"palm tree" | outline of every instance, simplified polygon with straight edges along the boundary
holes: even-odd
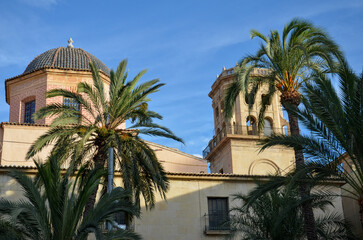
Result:
[[[241,236],[240,240],[253,240],[257,239],[264,240],[301,240],[305,239],[305,232],[301,227],[304,223],[301,207],[302,202],[300,198],[297,188],[290,188],[286,187],[281,189],[274,189],[262,195],[253,202],[249,202],[251,195],[234,194],[234,201],[239,201],[238,205],[231,209],[231,217],[229,224],[231,227],[231,233],[230,238],[234,240],[236,236]],[[327,213],[328,208],[333,197],[319,193],[310,195],[313,209],[321,210],[321,216],[316,218],[316,223],[319,239],[356,239],[351,233],[350,228],[345,223],[343,218],[339,215],[333,212]]]
[[[334,59],[343,57],[338,47],[329,37],[325,32],[306,21],[298,19],[294,19],[284,27],[281,39],[277,30],[271,31],[270,35],[266,36],[255,30],[251,30],[251,38],[258,37],[264,42],[255,55],[248,56],[242,59],[236,70],[236,80],[227,91],[225,98],[225,114],[226,118],[231,118],[236,99],[240,93],[245,94],[249,100],[249,107],[251,108],[258,90],[262,86],[267,86],[268,91],[261,104],[258,120],[259,130],[263,125],[264,114],[268,104],[274,94],[280,94],[281,103],[285,107],[289,105],[297,108],[301,101],[301,96],[299,89],[303,83],[309,81],[312,70],[319,71],[326,70],[328,66],[332,70],[335,64]],[[309,240],[316,240],[317,236],[312,208],[308,201],[303,204],[304,221],[306,234]],[[299,135],[299,125],[296,117],[290,114],[288,115],[291,135]],[[304,158],[300,147],[294,149],[296,167],[299,168],[304,165]],[[269,70],[267,77],[252,76],[251,73],[255,68],[265,68]],[[310,193],[303,183],[300,187],[301,198],[304,198]]]
[[[148,110],[149,95],[158,91],[162,84],[156,79],[137,85],[138,81],[147,71],[143,70],[130,81],[126,81],[128,75],[126,71],[127,60],[123,60],[118,67],[116,72],[111,71],[109,91],[106,92],[104,84],[100,77],[98,70],[94,64],[90,64],[93,78],[93,86],[85,82],[78,83],[78,89],[77,93],[62,89],[55,89],[47,92],[47,97],[61,97],[68,98],[80,105],[80,111],[75,107],[58,104],[51,104],[41,109],[35,114],[35,118],[55,117],[48,132],[38,138],[28,151],[27,158],[31,158],[45,147],[54,143],[53,152],[64,153],[76,161],[76,165],[83,164],[88,161],[96,168],[105,168],[109,148],[113,148],[120,168],[123,184],[126,189],[132,189],[135,200],[139,203],[140,193],[144,196],[146,207],[153,207],[155,200],[154,192],[158,191],[164,197],[169,185],[165,172],[152,149],[140,138],[138,134],[167,137],[182,142],[180,138],[176,137],[170,130],[153,122],[154,118],[163,119],[158,113]],[[89,200],[85,215],[93,207],[97,192],[97,188]],[[122,129],[120,125],[130,120],[133,125],[126,129]]]
[[[16,180],[23,190],[25,199],[21,199],[16,201],[11,201],[4,199],[0,199],[0,230],[2,239],[6,239],[61,240],[65,239],[70,240],[79,240],[86,239],[91,232],[98,239],[141,239],[137,234],[126,230],[117,229],[105,234],[103,228],[106,221],[110,221],[112,216],[117,213],[124,212],[134,215],[138,215],[140,210],[130,202],[130,192],[117,187],[109,194],[102,196],[87,216],[83,216],[83,211],[86,207],[87,201],[99,184],[101,176],[105,174],[104,170],[94,170],[85,177],[85,173],[86,168],[80,168],[76,174],[71,166],[67,171],[62,172],[59,165],[58,156],[52,155],[46,164],[39,164],[35,161],[38,172],[37,176],[33,179],[18,171],[12,171],[9,175]]]
[[[313,172],[316,177],[322,178],[336,176],[343,178],[347,183],[348,187],[344,189],[351,194],[349,197],[355,197],[363,210],[363,97],[363,75],[357,76],[344,59],[338,69],[337,75],[339,79],[339,90],[336,90],[329,78],[324,74],[315,74],[313,81],[314,84],[307,84],[303,89],[304,97],[302,100],[302,108],[286,107],[290,114],[299,119],[311,134],[309,135],[289,136],[273,135],[263,141],[263,149],[277,145],[283,145],[301,149],[307,158],[313,160],[307,167],[307,172]]]

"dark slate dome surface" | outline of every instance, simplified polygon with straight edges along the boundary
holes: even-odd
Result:
[[[93,61],[96,65],[98,69],[108,75],[111,73],[108,67],[96,57],[80,48],[66,47],[58,47],[60,48],[51,49],[41,54],[35,58],[30,63],[25,70],[23,74],[30,73],[40,69],[49,68],[65,69],[74,70],[81,70],[90,71],[89,63]]]

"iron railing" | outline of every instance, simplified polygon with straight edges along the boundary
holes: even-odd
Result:
[[[223,128],[214,136],[212,140],[209,141],[208,145],[203,151],[203,158],[205,158],[218,144],[227,134],[235,135],[254,136],[260,136],[260,137],[272,135],[270,134],[274,133],[278,133],[288,135],[291,133],[286,129],[284,128],[267,128],[260,131],[260,133],[258,132],[257,127],[258,126],[237,125],[232,125],[234,126],[227,126]]]
[[[229,213],[214,213],[212,214],[206,214],[204,215],[205,223],[205,232],[212,231],[229,231],[230,229],[230,224],[229,222],[230,218],[228,214]]]

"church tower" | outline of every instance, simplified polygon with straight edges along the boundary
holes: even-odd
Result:
[[[271,100],[270,104],[266,110],[264,122],[264,129],[258,132],[256,119],[257,121],[261,99],[265,96],[263,87],[256,96],[255,102],[251,110],[248,109],[247,99],[241,94],[237,97],[232,118],[228,121],[224,117],[223,109],[225,92],[233,82],[235,77],[234,68],[226,69],[223,67],[222,73],[217,77],[208,96],[212,99],[212,105],[214,113],[214,137],[203,152],[203,156],[210,164],[211,173],[228,173],[252,175],[284,174],[294,167],[294,154],[293,150],[282,147],[273,147],[259,153],[260,147],[257,142],[262,138],[269,135],[273,132],[284,134],[289,134],[288,123],[283,117],[282,108],[280,98],[276,93]],[[252,74],[262,76],[267,74],[267,69],[254,69]]]

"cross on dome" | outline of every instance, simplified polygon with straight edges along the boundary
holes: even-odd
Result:
[[[73,48],[73,43],[72,45],[73,41],[72,38],[69,38],[68,42],[68,46],[66,47]]]

